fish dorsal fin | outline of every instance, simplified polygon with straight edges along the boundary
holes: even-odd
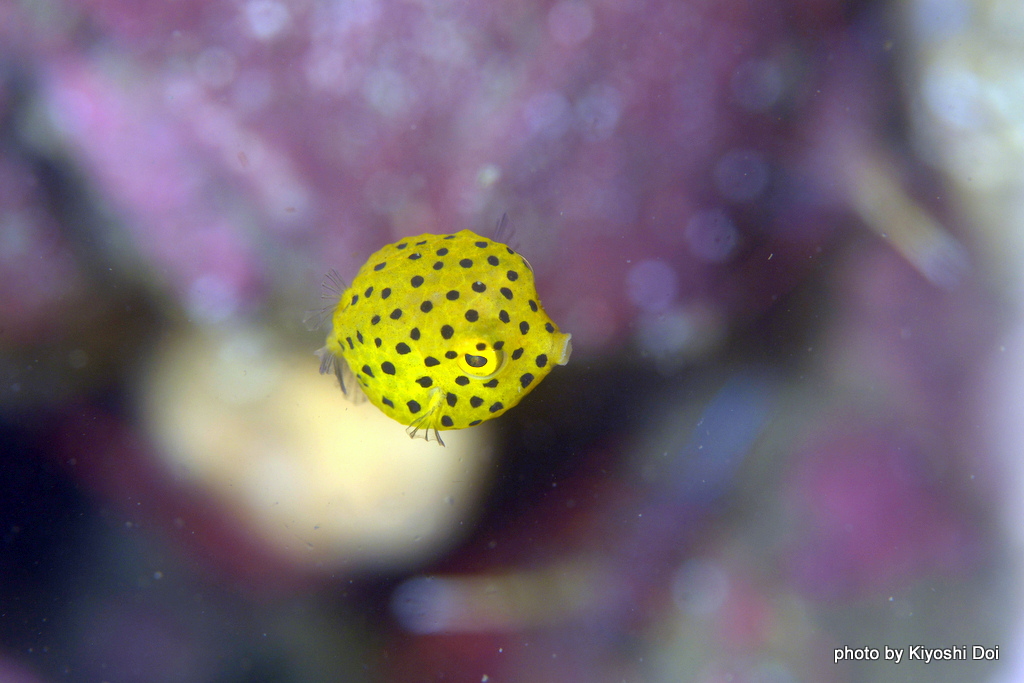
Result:
[[[507,212],[505,211],[496,223],[492,239],[497,242],[504,244],[517,251],[516,236],[516,228]]]

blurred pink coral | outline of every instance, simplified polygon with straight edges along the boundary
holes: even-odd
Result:
[[[189,310],[203,318],[220,320],[239,312],[258,280],[249,236],[242,235],[243,222],[232,204],[216,194],[223,181],[195,139],[176,118],[157,106],[152,84],[137,83],[127,93],[84,63],[60,63],[52,65],[46,85],[50,112],[54,122],[121,215],[148,279],[169,287]]]
[[[853,22],[853,3],[836,0],[501,0],[483,3],[90,0],[52,12],[0,4],[0,75],[20,79],[17,91],[0,82],[0,106],[12,148],[0,148],[0,311],[4,343],[44,357],[50,339],[79,339],[66,314],[90,315],[104,303],[113,314],[93,324],[114,338],[150,321],[122,301],[83,284],[82,272],[105,271],[113,286],[142,281],[166,318],[229,325],[243,319],[270,328],[299,319],[324,271],[353,275],[367,255],[400,235],[488,228],[506,211],[516,226],[516,245],[532,262],[545,306],[581,352],[569,369],[583,388],[540,405],[535,431],[558,458],[569,455],[552,418],[581,424],[580,395],[604,390],[601,434],[581,440],[574,471],[558,482],[552,462],[532,463],[553,486],[509,511],[503,525],[485,526],[439,566],[473,599],[492,576],[523,592],[512,608],[467,600],[461,625],[507,630],[494,634],[407,635],[413,621],[371,622],[393,680],[624,680],[705,665],[705,680],[769,679],[771,647],[816,666],[825,628],[809,617],[786,633],[781,603],[799,593],[835,608],[841,599],[904,590],[931,576],[962,577],[993,552],[970,508],[978,496],[953,475],[985,457],[972,451],[971,378],[991,338],[993,311],[969,269],[930,283],[878,238],[851,239],[857,167],[890,149],[881,124],[896,108],[880,78],[881,29]],[[152,457],[153,446],[126,410],[70,402],[46,437],[52,460],[116,515],[149,528],[202,576],[182,590],[276,595],[308,587],[313,573],[275,557],[222,504],[175,481]],[[165,606],[132,605],[113,599],[86,622],[101,631],[79,652],[139,681],[155,666],[172,679],[209,678],[209,659],[183,663],[177,654],[206,646]],[[801,398],[782,429],[770,403],[786,392],[744,380],[719,403],[694,398],[700,372],[659,365],[681,394],[667,399],[643,371],[614,354],[636,340],[642,358],[667,354],[699,359],[736,328],[744,338],[715,360],[732,371],[738,357],[769,357],[794,386],[823,380],[842,420]],[[37,188],[31,159],[81,170],[99,215],[72,234],[53,214],[64,187]],[[689,614],[678,585],[701,547],[728,588],[704,614]],[[595,382],[589,357],[616,364],[616,381],[644,386],[633,395]],[[806,308],[782,298],[808,278],[831,297]],[[332,613],[331,636],[366,626],[363,613]],[[642,456],[653,480],[629,482],[618,467]],[[814,326],[812,331],[753,330],[752,321],[770,311],[771,325]],[[672,447],[635,455],[656,430]],[[781,485],[765,473],[782,467],[780,453],[794,458]],[[766,513],[780,497],[788,507],[786,524]],[[509,460],[541,456],[514,440]],[[734,544],[735,556],[713,552],[723,536]],[[847,247],[845,259],[823,259],[837,242]],[[109,345],[105,355],[127,366],[122,347]],[[806,680],[842,679],[833,666]],[[91,363],[89,352],[74,348],[74,363]],[[771,457],[752,458],[765,440]]]
[[[789,288],[833,229],[821,205],[793,200],[788,186],[805,175],[803,145],[829,146],[829,140],[798,135],[801,117],[813,113],[815,78],[797,80],[797,60],[819,59],[813,51],[799,56],[801,30],[821,31],[838,16],[830,2],[802,8],[791,17],[743,2],[708,3],[554,2],[491,4],[484,8],[425,9],[411,4],[288,4],[272,0],[162,5],[149,15],[130,2],[87,2],[85,13],[109,38],[96,53],[65,55],[46,68],[44,98],[58,129],[120,213],[144,266],[195,314],[219,319],[258,305],[294,271],[280,271],[280,248],[303,254],[313,271],[334,267],[351,274],[365,255],[400,234],[487,228],[506,210],[514,219],[521,248],[537,270],[548,309],[572,331],[578,348],[596,350],[621,342],[639,312],[711,307],[724,319],[764,309]],[[671,286],[657,290],[628,288],[638,266],[655,260]],[[128,68],[112,69],[110,60],[130,58]],[[864,104],[849,116],[871,118]]]
[[[791,482],[792,512],[798,532],[791,562],[796,581],[805,590],[816,597],[855,596],[870,592],[901,590],[921,578],[956,575],[977,561],[977,530],[952,492],[943,490],[930,469],[932,463],[912,441],[883,434],[861,433],[842,436],[840,428],[807,449],[795,462]]]

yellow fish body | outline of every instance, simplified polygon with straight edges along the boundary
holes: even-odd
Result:
[[[354,398],[352,380],[378,409],[408,428],[409,436],[439,437],[438,431],[469,427],[498,416],[514,406],[544,378],[555,364],[567,364],[571,351],[570,334],[561,333],[538,301],[532,270],[527,261],[508,246],[466,230],[448,235],[425,234],[388,245],[372,255],[340,298],[331,318],[332,328],[320,353],[322,373],[335,371],[346,393]]]

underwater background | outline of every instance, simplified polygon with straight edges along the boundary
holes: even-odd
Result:
[[[575,682],[822,683],[1024,680],[1024,276],[1024,3],[1007,0],[9,0],[0,5],[0,682]],[[325,273],[349,283],[372,253],[407,236],[470,230],[490,238],[504,215],[514,227],[506,241],[529,261],[547,315],[572,338],[572,358],[503,416],[444,436],[447,446],[416,439],[370,404],[349,403],[314,355],[325,335],[302,324],[307,311],[319,309]]]

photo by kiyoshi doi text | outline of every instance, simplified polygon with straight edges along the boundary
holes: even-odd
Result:
[[[913,661],[928,663],[943,661],[999,661],[1001,648],[997,645],[991,647],[982,645],[959,645],[942,648],[932,648],[922,645],[910,645],[903,647],[895,647],[884,645],[881,649],[874,647],[863,647],[853,648],[846,646],[834,649],[834,662],[867,661],[883,660],[898,663]]]

